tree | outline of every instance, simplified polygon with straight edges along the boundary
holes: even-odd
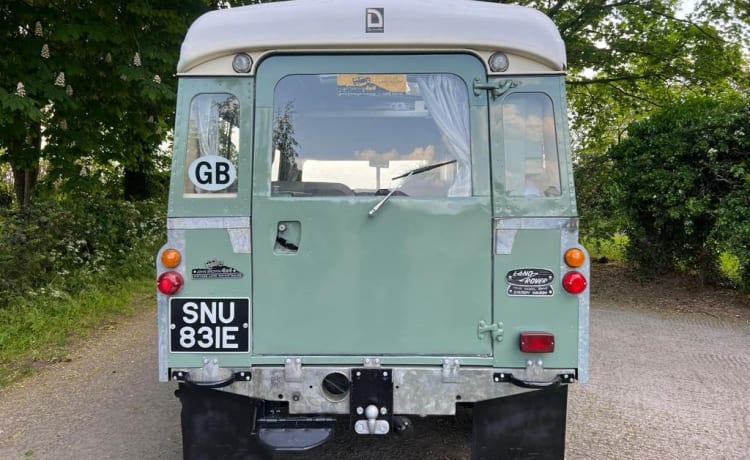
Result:
[[[627,256],[642,275],[681,269],[695,271],[708,281],[717,279],[720,252],[727,252],[738,258],[744,287],[750,290],[750,128],[750,100],[739,102],[723,102],[710,97],[667,106],[650,117],[629,126],[627,138],[610,149],[609,156],[613,164],[613,178],[620,188],[616,203],[628,217],[627,230],[629,238]]]
[[[609,147],[626,138],[629,124],[644,118],[666,106],[695,97],[727,98],[745,93],[750,84],[743,50],[748,42],[748,0],[698,0],[695,11],[679,13],[680,2],[673,0],[521,0],[510,2],[534,7],[544,12],[556,23],[566,44],[569,69],[568,85],[569,105],[576,158],[576,186],[579,209],[584,217],[582,228],[584,235],[607,236],[625,228],[628,218],[617,205],[620,184],[615,181],[614,163],[607,153]]]
[[[557,25],[566,44],[569,70],[568,80],[571,114],[577,150],[582,154],[602,152],[611,144],[619,140],[630,123],[669,103],[673,103],[691,96],[719,95],[748,87],[748,78],[742,53],[746,38],[740,32],[747,29],[731,19],[741,9],[736,0],[704,0],[696,11],[685,15],[678,15],[680,3],[676,0],[520,0],[502,2],[534,7],[547,14]]]
[[[6,149],[0,160],[13,168],[18,205],[27,205],[38,176],[40,157],[48,164],[50,182],[56,181],[73,189],[86,185],[86,176],[92,171],[124,171],[126,194],[136,197],[148,196],[148,180],[158,168],[159,157],[155,153],[172,126],[176,88],[174,72],[181,41],[189,24],[210,6],[203,0],[179,1],[175,0],[114,2],[27,0],[0,4],[0,42],[8,52],[0,62],[0,149]],[[48,144],[42,150],[42,134]]]
[[[299,144],[295,137],[294,126],[292,120],[294,114],[293,101],[291,101],[286,104],[281,112],[276,114],[274,118],[272,141],[273,145],[279,156],[279,169],[278,180],[283,181],[301,181],[301,173],[296,161],[299,155],[297,151]]]

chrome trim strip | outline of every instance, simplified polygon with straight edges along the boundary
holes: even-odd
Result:
[[[183,217],[177,218],[167,218],[167,229],[172,230],[215,229],[226,229],[230,239],[234,253],[239,254],[250,254],[252,251],[251,236],[251,221],[250,217],[207,217],[187,218]]]
[[[250,217],[188,217],[173,217],[167,219],[167,229],[178,229],[182,230],[193,229],[241,229],[250,227]]]
[[[500,230],[535,229],[565,229],[578,231],[578,217],[531,217],[529,218],[495,218],[495,229]]]
[[[502,255],[509,255],[511,254],[516,235],[518,230],[496,229],[495,232],[495,254]]]
[[[227,229],[234,253],[239,254],[249,254],[252,252],[251,237],[251,230],[249,226],[245,228],[227,228]]]

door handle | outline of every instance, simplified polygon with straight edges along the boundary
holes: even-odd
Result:
[[[286,254],[295,253],[299,250],[299,246],[301,238],[301,223],[298,221],[281,221],[277,223],[276,230],[276,234],[274,246],[274,253]]]

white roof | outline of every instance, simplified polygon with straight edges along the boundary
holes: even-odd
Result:
[[[183,43],[177,71],[183,72],[212,59],[241,52],[261,52],[269,50],[312,49],[470,49],[480,51],[500,50],[521,55],[541,62],[555,70],[564,70],[566,65],[565,47],[555,25],[546,15],[530,8],[468,0],[294,0],[212,11],[198,18],[190,27]],[[366,10],[371,8],[384,9],[383,32],[366,31]]]

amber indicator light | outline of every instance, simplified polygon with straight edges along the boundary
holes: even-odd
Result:
[[[581,249],[575,248],[571,248],[566,251],[564,256],[566,264],[572,268],[576,268],[582,266],[585,262],[586,258],[584,253]]]
[[[180,264],[181,260],[181,256],[180,252],[174,249],[170,248],[163,251],[161,255],[161,261],[164,266],[168,268],[175,268]]]

